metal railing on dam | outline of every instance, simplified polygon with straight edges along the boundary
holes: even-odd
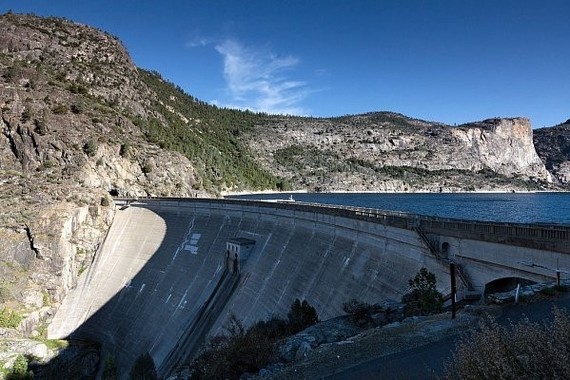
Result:
[[[166,198],[150,197],[148,198],[114,198],[116,203],[127,203],[132,202],[166,204],[170,207],[182,206],[192,204],[209,204],[205,207],[222,208],[226,205],[231,205],[261,209],[279,209],[294,212],[316,213],[324,215],[357,219],[398,228],[408,229],[421,228],[423,232],[459,238],[479,240],[566,253],[570,253],[570,226],[554,224],[533,224],[490,222],[444,218],[368,208],[293,201],[269,201],[205,198]]]

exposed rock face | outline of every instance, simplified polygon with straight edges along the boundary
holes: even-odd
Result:
[[[259,153],[261,162],[301,186],[324,190],[411,191],[423,190],[434,191],[478,190],[519,190],[546,187],[552,178],[534,149],[531,126],[527,118],[495,119],[454,127],[412,119],[394,113],[373,113],[371,114],[331,119],[284,118],[270,126],[259,125],[250,137],[250,148]],[[514,178],[522,180],[519,184]]]
[[[510,176],[521,176],[529,178],[535,178],[551,182],[552,178],[537,154],[533,142],[533,132],[529,120],[524,118],[511,118],[509,119],[492,119],[452,129],[452,133],[459,145],[457,152],[459,156],[456,162],[459,167],[461,160],[466,165],[474,165],[475,169],[481,169],[488,168],[498,173]]]
[[[537,129],[534,134],[534,142],[537,152],[544,162],[547,169],[553,173],[557,180],[566,185],[570,184],[570,119],[565,122],[554,127]]]
[[[123,195],[175,194],[188,195],[193,193],[191,187],[194,182],[193,169],[186,157],[159,148],[145,142],[142,131],[131,120],[137,117],[147,117],[145,106],[154,95],[141,80],[126,51],[116,39],[102,32],[58,19],[47,19],[15,15],[4,15],[0,20],[0,29],[7,32],[2,36],[2,59],[4,78],[0,100],[2,107],[0,126],[2,130],[2,169],[20,170],[27,172],[39,171],[55,177],[64,176],[83,186],[101,189],[117,189]]]

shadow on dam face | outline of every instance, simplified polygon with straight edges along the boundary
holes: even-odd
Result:
[[[375,226],[363,231],[361,223],[341,225],[326,222],[320,223],[294,216],[275,215],[270,209],[231,210],[190,207],[184,208],[162,208],[142,205],[119,210],[107,237],[90,268],[80,276],[78,286],[69,293],[48,329],[48,338],[66,338],[99,343],[104,356],[110,354],[119,369],[121,378],[126,377],[137,356],[149,352],[158,368],[178,350],[184,350],[182,339],[209,299],[223,274],[227,241],[237,238],[245,238],[256,242],[246,261],[240,263],[241,274],[214,317],[205,334],[219,332],[230,311],[247,325],[275,316],[285,316],[290,305],[295,298],[305,299],[316,308],[322,320],[342,314],[342,304],[352,298],[371,303],[388,298],[399,299],[408,289],[407,281],[423,266],[439,268],[424,252],[421,242],[413,232],[385,226]],[[443,267],[436,277],[445,280],[447,275]]]
[[[176,342],[186,323],[196,314],[200,304],[204,302],[222,269],[224,246],[217,246],[215,236],[221,225],[219,218],[204,216],[197,222],[193,216],[176,213],[157,213],[143,208],[132,207],[118,211],[108,236],[91,267],[82,276],[77,286],[64,301],[48,330],[48,336],[98,342],[103,352],[112,356],[124,376],[139,355],[149,351],[157,364],[165,357]],[[200,228],[194,229],[195,221],[200,224]]]

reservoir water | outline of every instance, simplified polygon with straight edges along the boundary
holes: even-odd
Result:
[[[291,197],[296,201],[340,205],[354,206],[404,212],[422,215],[458,219],[518,223],[541,223],[570,225],[570,193],[422,193],[281,193],[277,194],[255,194],[227,197],[225,198],[268,200],[285,200]]]

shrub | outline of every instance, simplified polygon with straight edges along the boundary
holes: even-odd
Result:
[[[148,162],[145,162],[141,168],[141,169],[144,174],[148,174],[152,172],[153,168],[153,167],[151,163],[147,161]]]
[[[17,63],[12,66],[9,67],[5,70],[3,75],[4,77],[7,81],[12,81],[12,80],[17,78],[20,72],[20,69],[18,64]]]
[[[278,318],[274,317],[266,321],[262,321],[258,322],[249,329],[253,331],[258,334],[262,334],[271,338],[278,339],[290,335],[290,331],[289,324],[285,320]]]
[[[306,302],[296,299],[291,306],[288,316],[288,320],[273,318],[267,321],[261,321],[246,330],[239,319],[232,314],[224,327],[224,333],[210,339],[204,346],[198,356],[191,365],[193,372],[192,379],[238,379],[244,372],[256,373],[271,362],[276,342],[285,337],[293,334],[318,321],[316,310]]]
[[[342,309],[349,315],[351,321],[358,326],[362,326],[367,324],[371,321],[371,317],[372,311],[373,306],[367,303],[360,302],[355,299],[351,299],[350,301],[346,302],[342,305]]]
[[[45,306],[50,306],[51,304],[51,298],[49,293],[45,290],[43,291],[42,292],[42,305]]]
[[[68,107],[64,104],[57,104],[52,110],[53,113],[56,114],[67,114],[69,110]]]
[[[436,287],[437,281],[435,274],[431,273],[424,267],[422,267],[413,279],[409,279],[408,283],[410,287],[411,291],[402,297],[402,302],[406,304],[407,315],[429,315],[441,312],[443,305],[443,297],[441,293],[437,291]]]
[[[28,359],[22,355],[18,355],[14,363],[11,371],[6,378],[8,380],[24,380],[33,379],[33,373],[30,371],[28,371]]]
[[[224,333],[210,339],[192,365],[193,373],[192,379],[238,379],[245,372],[255,373],[269,364],[273,355],[275,342],[290,334],[288,323],[283,320],[276,318],[263,322],[259,322],[246,331],[240,320],[232,315],[224,327]]]
[[[235,315],[231,315],[228,321],[224,326],[224,333],[210,339],[203,347],[200,354],[194,361],[192,365],[193,372],[192,379],[222,378],[231,379],[238,378],[240,369],[234,364],[239,358],[241,351],[249,350],[244,344],[245,330],[241,322]]]
[[[559,285],[555,286],[556,291],[561,292],[566,292],[568,291],[570,287],[565,285],[560,285],[558,286]]]
[[[44,119],[34,119],[35,128],[34,129],[35,132],[42,136],[46,134],[48,130],[47,127],[46,123]]]
[[[83,146],[83,152],[89,156],[94,156],[96,153],[98,148],[96,142],[93,140],[88,140]]]
[[[80,101],[77,102],[71,105],[71,112],[75,114],[79,114],[83,113],[85,108],[84,104]]]
[[[451,361],[446,364],[445,378],[450,379],[472,380],[499,379],[570,379],[570,319],[568,314],[555,308],[553,310],[554,317],[552,322],[540,324],[524,319],[514,326],[507,327],[501,326],[491,317],[481,323],[480,329],[460,340],[456,347]]]
[[[100,198],[102,199],[101,200],[100,202],[101,206],[108,207],[110,205],[110,201],[108,197],[109,196],[104,196]]]
[[[49,159],[46,159],[43,163],[42,165],[44,169],[48,169],[52,168],[56,166],[56,162],[53,161]]]
[[[0,303],[3,303],[7,301],[11,298],[11,291],[9,286],[5,283],[0,283]]]
[[[30,120],[32,117],[33,116],[32,111],[29,107],[25,107],[24,111],[22,112],[21,119],[22,122],[26,122]]]
[[[17,328],[22,320],[22,316],[18,313],[14,311],[10,310],[6,308],[3,308],[0,312],[0,327],[9,328]]]
[[[547,287],[540,290],[540,293],[547,296],[552,296],[556,295],[556,289],[551,287]]]
[[[80,83],[73,83],[68,86],[69,91],[75,94],[81,94],[85,95],[88,94],[88,89],[84,84]]]
[[[129,373],[129,380],[154,380],[158,379],[154,361],[151,356],[147,351],[146,353],[139,355],[136,360],[131,369]]]
[[[129,153],[130,147],[130,143],[128,142],[121,144],[119,152],[119,154],[121,157],[125,157]]]
[[[288,314],[288,320],[292,331],[297,332],[302,330],[318,322],[318,316],[315,308],[313,307],[305,300],[301,302],[299,299],[295,299],[291,306],[290,310]]]
[[[119,378],[119,374],[117,365],[111,355],[107,355],[105,358],[104,362],[104,366],[102,378],[104,380],[118,380]]]

